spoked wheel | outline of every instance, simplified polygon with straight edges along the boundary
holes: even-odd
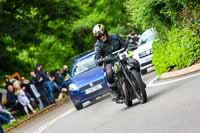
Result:
[[[146,92],[145,87],[143,84],[143,82],[141,78],[139,73],[135,70],[134,69],[130,71],[129,76],[130,79],[132,83],[131,82],[131,86],[135,88],[135,90],[136,96],[140,103],[146,103],[147,101],[147,96]]]
[[[129,107],[133,105],[132,101],[132,97],[131,99],[130,94],[127,88],[128,86],[128,84],[125,80],[122,84],[122,89],[124,96],[124,101],[125,99],[124,103],[125,103],[127,107]]]

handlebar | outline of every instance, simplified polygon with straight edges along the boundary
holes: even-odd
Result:
[[[113,55],[117,55],[115,54],[119,55],[118,54],[125,51],[126,49],[127,48],[122,48],[118,50],[111,53],[111,56],[106,56],[103,58],[98,59],[98,63],[101,64],[105,62],[106,63],[108,63],[112,61],[116,60],[116,57],[110,57]]]
[[[127,49],[124,48],[122,48],[116,51],[112,52],[112,55],[114,55],[125,51]]]

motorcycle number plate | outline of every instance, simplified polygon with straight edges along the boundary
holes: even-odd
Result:
[[[128,57],[128,53],[126,51],[124,52],[119,54],[120,61],[121,60],[125,58]]]

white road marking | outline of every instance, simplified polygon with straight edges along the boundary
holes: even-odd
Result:
[[[200,73],[196,73],[198,74],[195,74],[183,77],[184,78],[180,78],[173,80],[160,83],[154,83],[156,84],[152,83],[159,78],[158,77],[157,75],[155,78],[152,79],[154,80],[150,81],[148,85],[146,86],[151,87],[157,86],[164,85],[176,82],[190,78],[197,76],[199,76],[200,74]]]
[[[45,130],[50,126],[60,119],[66,116],[75,111],[75,109],[73,108],[64,113],[55,118],[47,123],[46,123],[39,128],[38,130],[33,132],[34,133],[41,133]]]
[[[151,80],[147,86],[148,86],[148,87],[152,85],[154,81],[158,79],[158,76],[155,77]]]

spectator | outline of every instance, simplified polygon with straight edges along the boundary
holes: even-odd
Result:
[[[16,110],[21,110],[19,111],[23,110],[23,107],[19,102],[16,95],[14,93],[14,89],[12,84],[10,84],[12,83],[8,84],[7,89],[6,100],[7,98],[7,107],[10,108],[11,111]]]
[[[4,131],[2,127],[3,124],[8,124],[10,122],[9,119],[4,116],[0,114],[0,133],[4,133]]]
[[[64,78],[64,76],[62,74],[60,69],[56,69],[53,75],[52,76],[52,80],[55,82],[58,89],[61,90],[63,84]]]
[[[36,87],[41,96],[41,99],[45,108],[47,106],[51,103],[50,102],[48,98],[48,94],[49,96],[47,89],[43,87],[39,80],[39,76],[38,78],[33,70],[32,72],[30,72],[31,77],[32,77],[31,81]]]
[[[0,105],[0,115],[2,115],[8,119],[9,119],[10,123],[11,122],[15,121],[15,119],[13,115],[6,109],[3,108],[1,104]]]
[[[35,73],[37,77],[38,78],[40,83],[41,83],[44,88],[47,88],[50,102],[53,103],[55,102],[55,97],[53,91],[53,87],[49,78],[45,72],[43,72],[42,67],[42,65],[38,65],[37,64]]]
[[[64,81],[67,81],[70,77],[69,70],[67,65],[64,65],[63,68],[62,74],[64,78]]]
[[[56,100],[56,101],[60,101],[62,99],[66,96],[67,90],[64,83],[64,75],[63,77],[62,73],[60,69],[56,69],[55,73],[53,74],[52,78],[55,82],[59,89],[59,94],[57,99]]]
[[[30,101],[30,102],[34,109],[35,107],[36,109],[37,104],[36,106],[36,98],[31,89],[29,85],[28,81],[25,81],[27,80],[23,77],[21,77],[20,84],[22,90],[23,90]]]
[[[32,83],[27,79],[23,77],[21,78],[22,84],[22,86],[24,86],[26,91],[28,91],[32,98],[35,98],[33,99],[39,103],[39,108],[42,109],[44,108],[43,104],[40,97],[41,96],[38,91],[34,84]]]
[[[68,79],[69,81],[70,75],[70,73],[67,65],[64,65],[62,70],[61,73],[62,74],[64,78],[63,85],[62,86],[67,89],[67,88],[69,84]]]
[[[29,114],[28,107],[32,112],[34,115],[36,112],[33,108],[30,103],[30,101],[27,96],[26,96],[24,91],[22,90],[20,86],[20,82],[19,81],[15,81],[13,84],[14,90],[15,88],[15,93],[17,96],[19,102],[23,105],[24,109],[24,110],[29,117]]]

